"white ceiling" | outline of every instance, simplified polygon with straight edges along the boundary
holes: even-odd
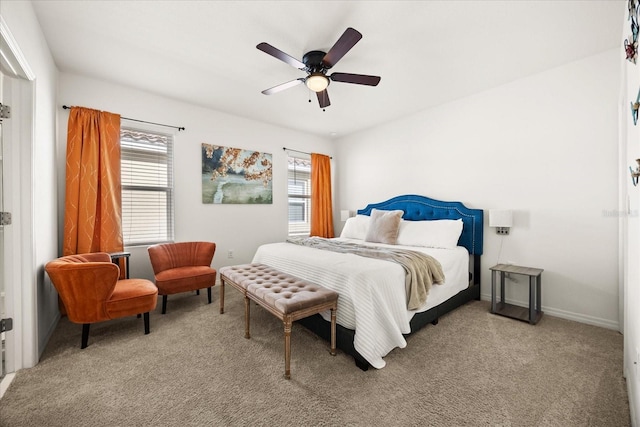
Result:
[[[61,71],[85,75],[137,88],[194,104],[277,125],[326,136],[341,136],[404,116],[622,45],[622,25],[626,16],[626,0],[448,1],[61,1],[45,0],[32,2],[57,66]],[[256,49],[257,44],[264,41],[298,59],[309,50],[328,50],[348,27],[353,27],[364,36],[331,71],[382,76],[380,85],[373,87],[334,82],[328,88],[331,104],[324,113],[319,107],[314,93],[310,104],[308,90],[303,84],[267,97],[261,90],[304,76],[302,72]]]

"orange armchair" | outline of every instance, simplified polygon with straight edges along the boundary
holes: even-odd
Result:
[[[150,333],[149,322],[149,312],[156,308],[158,290],[151,281],[143,279],[128,279],[118,280],[120,275],[119,267],[111,261],[111,257],[107,252],[82,254],[65,256],[48,263],[45,268],[65,307],[69,320],[75,323],[83,324],[81,346],[82,350],[87,347],[90,324],[102,321],[133,315],[144,314],[144,326],[145,334]]]
[[[199,290],[207,288],[209,305],[212,301],[212,288],[215,284],[217,271],[210,266],[216,249],[216,244],[211,242],[179,242],[154,245],[148,248],[151,263],[154,271],[155,281],[159,295],[162,295],[162,314],[166,314],[167,295],[196,290],[199,295]]]

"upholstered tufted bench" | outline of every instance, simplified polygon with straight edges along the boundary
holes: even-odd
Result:
[[[336,316],[338,293],[277,270],[271,267],[261,264],[246,264],[241,265],[223,267],[219,270],[221,281],[220,313],[224,313],[224,286],[228,283],[241,292],[244,296],[245,308],[245,338],[250,339],[250,300],[254,301],[284,322],[285,354],[285,378],[290,379],[290,339],[292,322],[331,309],[331,355],[336,355]]]

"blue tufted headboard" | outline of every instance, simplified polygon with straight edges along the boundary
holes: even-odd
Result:
[[[457,245],[466,247],[470,254],[477,255],[482,255],[483,249],[483,210],[479,209],[469,209],[460,202],[448,202],[431,199],[427,197],[416,195],[401,195],[379,203],[367,205],[364,209],[358,210],[356,214],[365,215],[370,215],[372,209],[387,210],[404,210],[403,219],[412,221],[446,219],[462,219],[463,223],[463,230]]]

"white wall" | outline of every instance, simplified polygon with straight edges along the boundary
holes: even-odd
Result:
[[[22,329],[17,330],[25,341],[21,344],[24,348],[23,360],[16,365],[16,369],[35,365],[49,338],[58,316],[57,295],[44,271],[44,264],[57,256],[57,222],[56,211],[57,197],[55,185],[56,174],[55,153],[55,105],[57,81],[57,70],[30,2],[5,2],[0,7],[0,12],[35,78],[27,90],[33,98],[29,103],[35,106],[28,111],[16,110],[16,114],[21,114],[23,119],[31,122],[33,137],[25,135],[17,142],[20,146],[19,166],[15,165],[20,171],[19,176],[12,176],[7,185],[16,185],[15,180],[20,180],[21,221],[26,223],[17,250],[21,251],[20,264],[11,267],[18,272],[16,282],[8,285],[17,288],[22,294]]]
[[[258,246],[263,243],[281,241],[287,238],[287,165],[284,147],[333,155],[333,144],[328,140],[294,131],[167,99],[129,88],[62,72],[59,81],[60,104],[81,106],[118,113],[125,117],[186,127],[186,131],[176,132],[174,157],[175,173],[175,241],[204,240],[213,241],[218,245],[213,263],[214,269],[226,265],[250,262]],[[201,143],[220,145],[273,153],[273,205],[223,205],[203,204],[201,197]],[[62,229],[64,201],[64,173],[68,112],[60,109],[59,118],[58,146],[60,234]],[[145,247],[131,248],[131,277],[154,278]],[[234,250],[234,259],[227,259],[228,250]],[[134,125],[134,123],[123,121],[123,125]]]
[[[338,164],[336,205],[340,209],[356,210],[371,202],[379,202],[396,195],[413,193],[447,201],[461,200],[469,207],[485,209],[485,234],[482,264],[482,298],[490,299],[490,277],[488,268],[500,261],[542,268],[542,305],[545,313],[618,329],[618,218],[607,214],[618,210],[618,175],[626,172],[618,170],[617,143],[617,111],[620,75],[620,50],[612,50],[501,86],[337,141]],[[502,255],[498,258],[501,239],[488,225],[488,209],[505,208],[514,210],[514,226],[502,242]],[[507,298],[525,306],[528,285],[521,278],[519,283],[508,286]]]

